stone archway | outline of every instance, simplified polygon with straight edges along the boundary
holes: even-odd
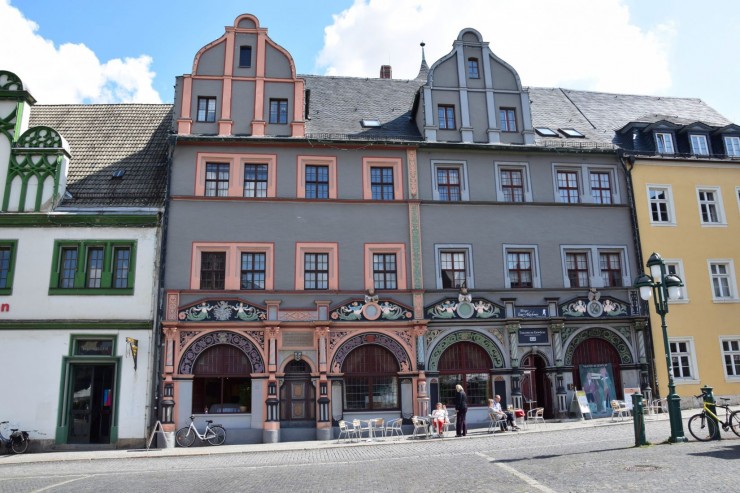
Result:
[[[445,336],[436,344],[431,352],[427,368],[432,372],[437,371],[440,359],[445,350],[457,342],[470,342],[478,345],[482,347],[490,357],[494,368],[503,368],[505,360],[501,350],[493,340],[481,333],[469,330],[459,330],[451,333]]]
[[[568,342],[565,353],[564,360],[564,365],[568,366],[572,365],[573,357],[576,348],[584,341],[588,339],[601,339],[606,341],[612,345],[619,356],[621,364],[630,364],[634,362],[629,342],[615,332],[607,328],[601,327],[593,327],[584,330],[578,333]]]
[[[199,337],[193,341],[185,352],[181,355],[178,367],[178,373],[182,375],[192,374],[194,364],[200,354],[210,347],[220,344],[227,344],[238,348],[246,355],[250,363],[254,373],[265,373],[265,364],[259,349],[247,338],[237,333],[228,331],[218,331],[216,332],[210,332]]]
[[[337,350],[334,354],[330,368],[336,373],[340,372],[345,359],[353,349],[368,344],[373,344],[381,346],[389,350],[397,359],[401,371],[408,371],[413,368],[412,361],[407,352],[398,341],[388,335],[380,333],[365,333],[353,337],[344,342]]]

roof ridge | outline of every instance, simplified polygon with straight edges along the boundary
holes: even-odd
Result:
[[[640,97],[644,98],[661,99],[690,100],[699,101],[706,104],[701,98],[695,97],[668,96],[662,95],[631,94],[627,93],[609,92],[589,90],[564,88],[560,87],[530,86],[526,86],[525,89],[545,89],[559,91],[563,92],[565,95],[565,91],[584,93],[620,96]]]

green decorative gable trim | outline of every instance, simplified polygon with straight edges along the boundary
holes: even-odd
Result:
[[[0,134],[6,137],[9,142],[13,142],[17,130],[16,126],[20,119],[21,118],[17,118],[19,112],[19,108],[15,107],[17,108],[4,117],[0,117]]]
[[[0,70],[0,100],[11,100],[22,101],[31,104],[35,104],[36,101],[26,89],[23,83],[19,77],[13,73],[5,70]]]
[[[179,320],[187,322],[210,322],[214,321],[225,322],[248,322],[266,320],[267,314],[265,309],[237,299],[230,300],[205,300],[197,302],[180,310],[178,314]]]
[[[453,332],[442,338],[436,345],[432,351],[429,362],[428,371],[437,371],[440,358],[446,349],[456,343],[465,341],[474,343],[482,347],[491,358],[494,368],[504,368],[504,358],[501,351],[494,341],[485,335],[471,330],[462,330]]]
[[[335,321],[388,321],[409,320],[413,318],[413,310],[409,307],[387,300],[379,301],[376,296],[369,296],[365,301],[361,300],[354,300],[346,303],[330,311],[329,317]]]
[[[629,344],[616,333],[608,328],[588,328],[577,334],[569,343],[567,347],[564,360],[564,364],[568,366],[572,365],[573,354],[578,345],[587,339],[595,338],[602,339],[610,343],[617,350],[622,364],[629,364],[634,362],[630,350]]]
[[[118,227],[155,227],[159,225],[160,219],[159,213],[137,214],[42,214],[22,214],[9,213],[0,215],[0,226],[26,227],[63,226],[95,226]]]
[[[29,189],[29,183],[32,178],[36,177],[36,187],[33,208],[33,212],[39,212],[41,209],[45,183],[48,178],[53,180],[51,201],[53,205],[58,202],[60,193],[59,184],[64,156],[60,153],[48,153],[36,154],[16,153],[17,149],[13,149],[10,159],[3,203],[2,208],[3,212],[7,212],[10,206],[11,192],[13,182],[16,178],[20,178],[21,182],[20,194],[17,200],[16,211],[25,211],[26,199]]]
[[[62,150],[67,154],[66,147],[64,140],[57,131],[49,127],[40,126],[31,128],[24,132],[18,139],[15,148],[16,151],[32,150],[37,153],[39,149]]]
[[[504,318],[504,307],[483,298],[471,298],[463,296],[464,300],[449,298],[426,307],[424,313],[430,319],[497,319]]]

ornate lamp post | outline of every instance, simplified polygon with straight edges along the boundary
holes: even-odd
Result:
[[[665,263],[659,254],[653,253],[646,263],[651,274],[643,274],[635,280],[634,286],[640,290],[640,297],[647,302],[655,292],[654,302],[655,310],[661,317],[661,325],[667,366],[669,395],[667,397],[668,408],[671,430],[671,435],[669,439],[670,443],[686,442],[687,439],[684,434],[680,406],[680,397],[676,394],[672,366],[672,361],[665,318],[669,311],[668,300],[680,297],[680,289],[684,284],[678,276],[667,273]]]

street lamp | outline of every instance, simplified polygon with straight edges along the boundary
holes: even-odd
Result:
[[[653,253],[646,263],[651,274],[644,274],[635,279],[634,286],[639,289],[641,298],[647,302],[655,292],[654,304],[656,312],[660,315],[668,376],[668,385],[669,393],[667,400],[671,431],[670,443],[686,442],[687,439],[684,434],[680,406],[680,397],[676,394],[672,366],[672,361],[665,318],[669,310],[668,299],[676,299],[680,297],[681,292],[680,288],[684,285],[682,281],[677,275],[667,274],[664,259],[657,253]]]

